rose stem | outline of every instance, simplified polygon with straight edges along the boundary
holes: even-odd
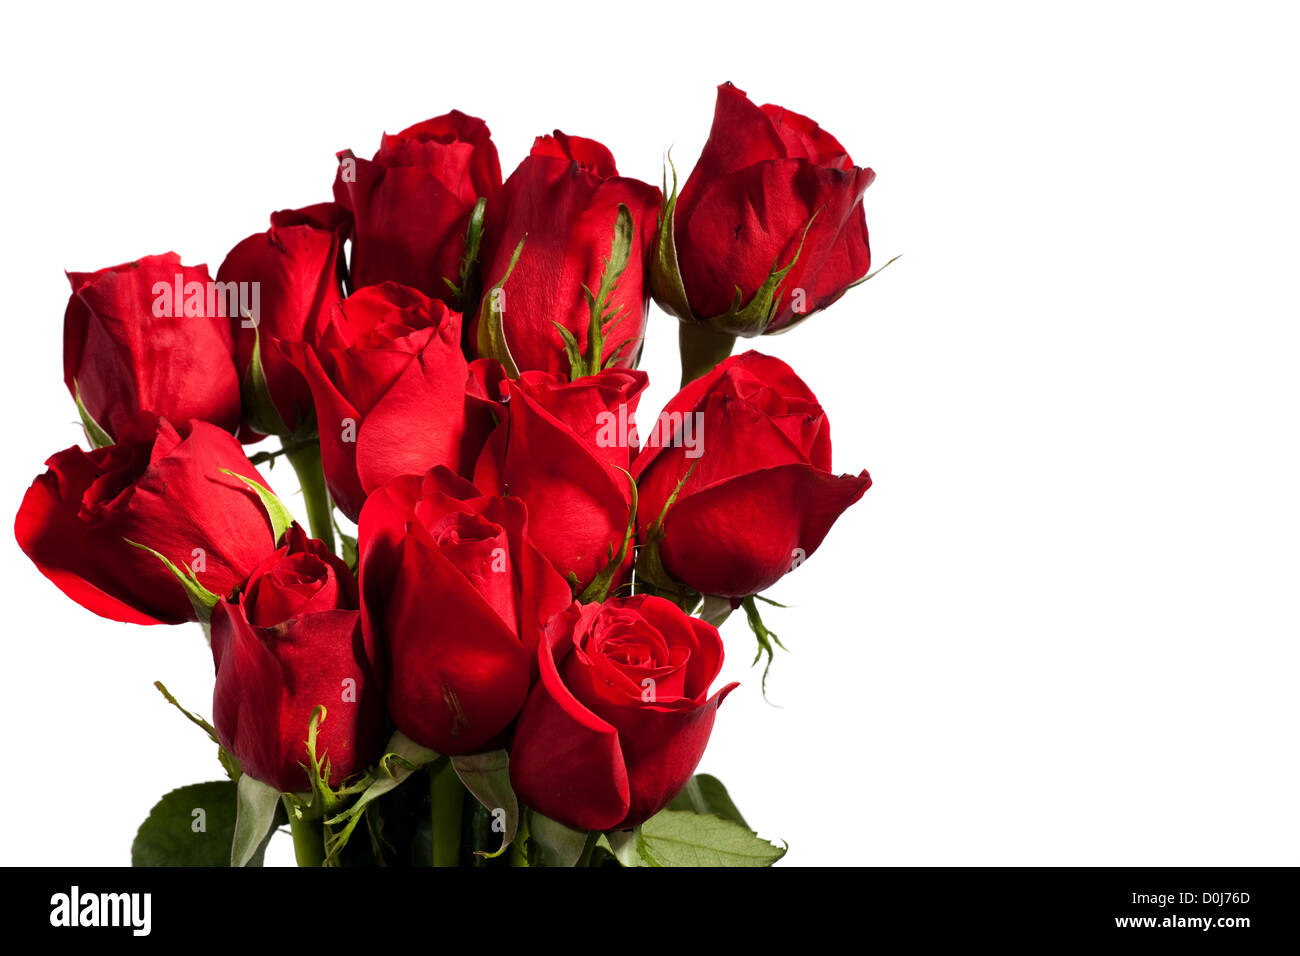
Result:
[[[295,814],[293,807],[286,798],[285,805],[288,816],[294,847],[296,862],[299,867],[320,867],[324,859],[324,837],[321,817],[309,819],[301,818]]]
[[[432,856],[432,866],[437,867],[458,867],[460,857],[462,812],[465,790],[449,759],[444,757],[435,762],[430,768],[429,773]]]
[[[319,443],[312,442],[292,450],[286,449],[286,456],[297,474],[306,506],[312,536],[322,541],[328,550],[334,551],[332,506],[324,478]]]

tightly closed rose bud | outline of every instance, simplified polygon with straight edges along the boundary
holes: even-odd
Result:
[[[644,371],[610,369],[569,383],[565,377],[539,371],[529,372],[507,383],[508,401],[499,414],[504,419],[491,435],[478,460],[474,480],[479,487],[521,497],[529,507],[531,537],[555,567],[582,591],[620,554],[626,536],[631,505],[630,456],[638,444],[633,420],[640,394],[649,382]],[[633,547],[628,547],[610,582],[613,587],[625,580],[631,564]]]
[[[815,396],[785,363],[752,350],[721,362],[713,371],[683,388],[666,406],[633,466],[641,496],[637,522],[641,542],[656,547],[664,569],[672,579],[702,593],[740,599],[763,591],[815,552],[836,519],[871,486],[869,474],[837,475],[832,472],[829,424]],[[671,499],[661,528],[654,528]]]
[[[590,605],[576,605],[551,621],[539,647],[540,676],[519,719],[510,752],[510,780],[522,803],[574,829],[601,830],[635,826],[665,807],[689,781],[708,743],[718,706],[737,684],[728,684],[710,698],[708,689],[720,670],[724,655],[721,640],[714,626],[685,614],[675,605],[658,597],[642,595]]]
[[[572,601],[569,588],[529,539],[525,507],[519,499],[487,495],[441,466],[421,477],[401,476],[370,495],[362,512],[359,527],[363,604],[368,632],[387,648],[391,669],[387,707],[397,727],[410,738],[443,754],[468,754],[494,749],[523,705],[535,673],[536,649],[543,624]]]
[[[688,380],[726,356],[735,337],[780,332],[830,304],[869,272],[871,257],[861,196],[874,179],[873,170],[855,166],[843,145],[809,118],[775,105],[756,106],[740,89],[728,83],[719,87],[712,130],[700,157],[674,203],[670,202],[671,232],[666,223],[652,274],[653,292],[658,303],[688,325],[682,336],[684,370]]]
[[[287,343],[281,345],[304,373],[313,393],[324,473],[331,496],[345,514],[356,521],[367,493],[396,475],[420,473],[439,463],[464,473],[477,455],[481,441],[465,439],[467,363],[460,346],[461,316],[415,290],[392,282],[362,289],[335,306],[315,348]]]
[[[484,324],[497,306],[509,358],[520,371],[533,369],[570,375],[574,365],[557,322],[572,337],[573,355],[587,362],[583,375],[611,365],[632,367],[640,354],[650,293],[644,279],[660,201],[659,189],[637,180],[619,176],[611,153],[597,142],[556,132],[553,137],[538,137],[530,154],[505,183],[499,204],[489,203],[482,261],[485,297],[469,337],[479,355],[508,361],[503,349],[489,345]],[[600,341],[592,341],[593,309],[598,309],[604,326]],[[524,241],[517,260],[511,265],[520,240]],[[599,299],[604,278],[608,294]]]
[[[35,480],[25,496],[14,525],[18,543],[40,571],[76,602],[101,616],[134,624],[179,623],[197,618],[184,589],[157,556],[126,543],[130,540],[154,550],[181,568],[188,568],[203,587],[220,596],[230,595],[275,547],[274,532],[257,494],[226,469],[266,485],[233,436],[209,424],[194,421],[184,435],[165,421],[142,419],[124,428],[121,442],[89,453],[75,446],[53,455],[47,462],[49,470]]]
[[[217,282],[242,284],[259,289],[257,314],[232,318],[237,363],[243,388],[245,422],[259,434],[292,434],[313,422],[314,412],[311,391],[299,370],[286,358],[279,347],[281,342],[315,344],[334,307],[343,297],[339,230],[347,227],[340,212],[330,211],[331,203],[305,210],[276,213],[270,230],[248,237],[233,248],[218,270]],[[255,345],[271,408],[262,407],[263,396],[252,393],[251,367]]]
[[[479,197],[492,203],[501,188],[501,173],[496,150],[484,121],[455,111],[383,137],[380,148],[371,161],[355,158],[350,151],[342,151],[334,188],[336,201],[354,216],[351,273],[353,289],[388,281],[403,283],[459,309],[461,302],[448,283],[460,284],[469,219]]]
[[[239,302],[228,298],[211,281],[206,266],[184,266],[173,252],[89,273],[68,273],[72,291],[64,319],[64,376],[69,392],[79,398],[88,415],[113,440],[142,410],[178,422],[199,418],[234,433],[240,422],[240,388],[235,366],[229,317]]]
[[[328,762],[331,787],[369,766],[381,755],[384,741],[383,688],[361,628],[356,582],[346,565],[295,525],[286,534],[284,545],[254,570],[244,591],[235,599],[220,602],[213,611],[211,636],[216,675],[213,706],[214,724],[221,745],[238,759],[245,773],[284,792],[304,792],[311,788],[305,742],[312,713],[318,705],[327,710],[317,736],[316,756]]]

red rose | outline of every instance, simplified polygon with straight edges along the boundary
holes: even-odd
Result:
[[[832,474],[829,423],[815,396],[784,362],[752,350],[721,362],[713,371],[683,388],[666,406],[634,464],[640,496],[638,525],[641,541],[649,544],[648,533],[683,478],[690,472],[667,513],[658,547],[664,568],[673,579],[704,594],[741,598],[763,591],[813,553],[840,514],[870,487],[871,479],[865,470],[856,476]]]
[[[307,210],[281,212],[272,217],[273,228],[243,240],[232,249],[217,272],[218,283],[245,283],[257,289],[258,310],[252,322],[241,316],[232,320],[240,378],[247,385],[254,344],[259,344],[260,365],[276,415],[259,417],[252,396],[246,396],[245,412],[254,431],[262,433],[295,432],[314,418],[312,394],[304,378],[278,347],[283,342],[315,344],[335,305],[342,299],[341,240],[329,212],[322,206]]]
[[[534,370],[504,384],[509,398],[501,413],[505,420],[494,430],[477,462],[474,479],[479,487],[522,498],[529,507],[531,537],[556,568],[583,590],[620,551],[627,531],[631,501],[629,459],[637,444],[633,420],[641,392],[649,382],[646,373],[627,369],[610,369],[569,383],[568,378]],[[620,584],[630,567],[633,549],[629,546],[622,569],[613,580]]]
[[[581,355],[586,356],[592,311],[583,287],[597,295],[610,253],[621,204],[629,210],[632,230],[626,265],[603,310],[607,323],[601,355],[593,367],[634,366],[641,349],[648,304],[645,270],[652,245],[660,200],[658,188],[618,175],[612,155],[601,143],[556,132],[554,137],[538,137],[530,154],[504,184],[500,203],[489,202],[483,252],[482,288],[489,293],[498,284],[505,343],[518,370],[538,369],[568,375],[571,367],[557,321],[573,335]],[[506,279],[512,257],[520,240],[525,239],[521,254]],[[480,318],[471,330],[470,343],[478,344]]]
[[[596,605],[577,605],[552,620],[539,647],[540,676],[519,719],[510,752],[510,779],[521,801],[550,818],[580,830],[606,830],[637,825],[665,807],[690,779],[707,745],[719,704],[737,684],[729,684],[709,698],[709,686],[720,671],[724,652],[716,627],[687,615],[671,602],[647,594]]]
[[[856,167],[840,143],[811,119],[775,105],[756,106],[741,90],[728,83],[719,87],[712,130],[700,157],[677,199],[673,219],[676,259],[687,302],[682,304],[656,273],[655,299],[685,322],[701,321],[717,332],[746,336],[777,332],[828,306],[870,270],[870,250],[861,197],[874,178],[873,170]],[[725,314],[750,302],[773,271],[791,263],[795,262],[781,282],[770,307],[752,316],[726,319]]]
[[[335,183],[335,199],[354,216],[351,273],[353,290],[387,281],[402,283],[457,307],[459,303],[446,282],[459,282],[469,217],[479,197],[492,201],[501,188],[501,173],[496,150],[484,121],[455,111],[384,137],[372,161],[357,159],[349,150],[339,154],[340,166]]]
[[[190,568],[201,585],[219,596],[229,595],[276,546],[271,525],[256,493],[225,469],[267,485],[231,435],[209,424],[195,421],[184,435],[165,421],[147,425],[143,419],[126,427],[118,444],[88,452],[74,446],[50,457],[47,470],[28,489],[16,518],[15,533],[23,552],[68,596],[96,614],[116,620],[139,624],[178,623],[196,618],[183,587],[155,555],[127,544],[128,539],[157,551],[180,568]]]
[[[235,368],[229,316],[238,306],[222,296],[209,277],[206,266],[184,266],[173,252],[89,273],[68,273],[72,289],[64,320],[64,378],[70,393],[78,395],[91,418],[113,438],[143,410],[174,421],[203,420],[235,432],[240,420],[240,387]]]
[[[420,473],[435,464],[445,464],[462,473],[479,451],[476,443],[465,441],[467,363],[460,346],[461,316],[415,290],[391,282],[362,289],[336,305],[315,349],[287,343],[283,346],[304,373],[314,396],[323,467],[329,491],[342,511],[356,521],[367,493],[396,475]]]
[[[317,736],[316,757],[328,760],[331,787],[367,767],[381,755],[384,742],[383,695],[370,651],[363,641],[356,582],[346,565],[295,525],[286,534],[284,545],[255,569],[241,595],[214,608],[211,633],[216,675],[213,703],[214,725],[221,744],[240,761],[243,772],[286,793],[310,790],[305,742],[311,716],[317,705],[327,708]]]
[[[492,749],[523,706],[535,672],[536,649],[543,624],[572,601],[569,587],[529,540],[524,504],[517,499],[487,495],[441,466],[420,477],[403,475],[371,494],[362,512],[359,527],[363,605],[368,631],[386,647],[391,667],[387,706],[397,727],[410,738],[443,754],[467,754]]]

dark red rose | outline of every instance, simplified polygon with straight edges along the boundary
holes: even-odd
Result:
[[[539,647],[540,676],[519,719],[510,751],[510,780],[522,803],[574,829],[603,830],[635,826],[664,808],[689,781],[708,743],[718,706],[737,684],[729,684],[709,698],[709,686],[719,673],[724,655],[717,629],[662,598],[642,595],[590,605],[576,605],[551,621]]]
[[[214,607],[211,633],[216,675],[213,703],[214,725],[221,744],[240,761],[243,772],[286,793],[310,790],[305,742],[312,713],[318,705],[327,709],[317,736],[316,756],[328,761],[331,787],[369,766],[381,755],[384,742],[383,690],[361,628],[356,581],[346,565],[295,525],[286,534],[284,544],[253,572],[243,593]]]
[[[488,203],[481,287],[489,292],[504,281],[499,293],[505,342],[518,370],[536,369],[568,375],[571,369],[563,338],[554,323],[559,322],[575,337],[580,354],[587,355],[591,310],[582,286],[597,294],[610,252],[620,205],[628,207],[633,231],[626,266],[604,310],[608,320],[601,356],[595,367],[634,365],[641,349],[648,304],[645,270],[653,241],[660,200],[658,188],[618,175],[611,153],[599,143],[557,132],[553,137],[539,137],[530,154],[504,184],[500,203]],[[520,240],[525,239],[520,257],[506,280],[511,258]],[[477,345],[479,331],[477,319],[469,340]]]
[[[72,289],[64,320],[64,379],[71,394],[79,396],[91,418],[113,438],[143,410],[174,421],[203,420],[234,432],[240,421],[240,386],[234,362],[228,303],[211,281],[206,266],[183,266],[177,254],[168,253],[90,273],[67,273]]]
[[[699,320],[717,331],[747,336],[780,331],[837,300],[850,284],[864,277],[871,267],[868,235],[861,198],[874,179],[873,170],[856,167],[840,143],[811,119],[775,105],[757,106],[738,88],[728,83],[719,87],[711,135],[678,198],[673,219],[677,260],[691,316],[681,315],[673,299],[656,284],[656,299],[684,321]],[[799,255],[781,283],[770,311],[760,319],[728,322],[707,322],[751,301],[772,271],[789,263]]]
[[[257,312],[251,317],[239,316],[232,319],[237,365],[245,390],[245,420],[256,433],[293,433],[312,421],[314,413],[311,391],[301,373],[278,347],[283,342],[315,344],[334,307],[343,297],[338,216],[329,212],[325,205],[299,211],[283,211],[272,217],[272,228],[243,240],[231,250],[217,272],[218,283],[243,283],[257,291]],[[247,390],[249,370],[255,343],[259,345],[260,366],[277,416],[260,417]]]
[[[642,436],[645,446],[633,464],[640,495],[638,526],[642,543],[681,480],[690,472],[665,518],[658,547],[664,568],[673,579],[704,594],[741,598],[763,591],[815,552],[837,517],[871,486],[869,474],[837,475],[832,472],[829,424],[815,396],[784,362],[752,351],[727,359],[708,374],[683,388],[666,406],[653,429]]]
[[[361,289],[334,307],[316,347],[282,345],[305,375],[313,394],[325,476],[332,498],[349,518],[356,520],[367,493],[398,474],[418,474],[439,463],[463,473],[468,470],[482,443],[465,439],[467,363],[460,346],[461,316],[415,290],[392,282]]]
[[[529,539],[525,506],[518,498],[487,495],[441,466],[421,477],[401,476],[371,494],[362,512],[359,527],[362,599],[368,632],[386,648],[391,667],[387,708],[398,728],[410,738],[443,754],[467,754],[493,749],[522,707],[535,674],[536,650],[543,624],[572,601],[569,588]]]
[[[530,509],[530,534],[538,547],[567,579],[576,580],[579,592],[591,582],[621,549],[628,525],[631,497],[629,471],[630,457],[637,444],[633,420],[640,394],[649,381],[645,373],[627,369],[612,369],[571,382],[566,377],[534,370],[504,384],[509,398],[502,411],[503,422],[493,431],[477,462],[474,479],[478,487],[522,498]],[[624,581],[633,556],[631,546],[613,583]]]
[[[459,282],[469,217],[479,197],[493,201],[501,187],[501,173],[496,150],[484,121],[453,111],[382,138],[381,147],[371,161],[355,158],[350,150],[342,152],[334,189],[337,202],[355,217],[350,269],[353,289],[388,281],[405,284],[458,308],[459,304],[445,280]]]
[[[271,524],[256,493],[225,469],[267,485],[231,435],[209,424],[195,421],[183,435],[164,420],[155,425],[143,419],[127,426],[118,444],[88,452],[73,446],[48,459],[48,471],[35,480],[25,495],[14,525],[18,544],[44,575],[81,606],[110,619],[140,624],[179,623],[196,617],[183,588],[157,556],[128,545],[125,538],[153,549],[181,568],[190,568],[201,585],[221,597],[231,594],[276,546]]]

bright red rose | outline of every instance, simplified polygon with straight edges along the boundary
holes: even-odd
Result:
[[[597,294],[609,255],[621,204],[631,215],[632,232],[627,264],[604,309],[607,323],[598,369],[608,364],[631,368],[640,354],[650,294],[644,280],[660,202],[660,190],[645,183],[619,176],[611,153],[599,143],[555,131],[554,137],[539,137],[530,154],[504,184],[500,203],[489,203],[482,259],[482,289],[489,291],[504,282],[499,293],[505,342],[519,371],[535,369],[568,375],[571,367],[556,321],[575,337],[580,355],[587,355],[591,309],[582,287]],[[525,239],[520,257],[506,279],[511,258],[520,240]],[[471,344],[478,343],[478,318],[469,336]]]
[[[221,597],[231,594],[276,546],[271,524],[256,493],[225,469],[267,485],[232,436],[210,424],[194,421],[185,435],[166,423],[142,419],[126,427],[118,444],[88,452],[74,445],[47,460],[49,470],[35,480],[25,495],[14,525],[18,544],[41,571],[74,601],[105,618],[139,624],[180,623],[196,617],[183,588],[157,556],[127,544],[128,539],[153,549],[181,568],[190,568],[201,585]]]
[[[464,474],[478,453],[482,440],[466,440],[466,400],[467,363],[460,346],[461,316],[415,290],[393,282],[361,289],[334,307],[315,349],[290,343],[281,345],[305,375],[314,398],[324,473],[331,496],[348,518],[356,520],[367,493],[398,474],[418,474],[439,463]]]
[[[682,479],[686,479],[667,513],[658,547],[664,568],[673,579],[704,594],[741,598],[763,591],[814,553],[839,515],[871,486],[869,474],[837,475],[832,472],[829,424],[815,396],[785,363],[752,350],[721,362],[713,371],[683,388],[666,406],[654,428],[644,435],[645,446],[632,466],[640,494],[638,526],[642,543]]]
[[[737,684],[729,684],[710,697],[708,688],[720,671],[724,651],[716,627],[687,615],[670,602],[647,594],[594,605],[576,605],[550,622],[539,649],[540,676],[519,719],[510,751],[510,780],[522,803],[576,830],[605,830],[634,826],[654,815],[671,801],[690,779],[708,743],[718,706]]]
[[[243,771],[285,793],[310,790],[305,742],[312,713],[318,705],[327,709],[317,736],[316,758],[328,760],[331,787],[370,765],[381,755],[385,739],[382,685],[376,673],[373,653],[363,639],[355,578],[345,564],[295,525],[286,534],[285,543],[253,572],[243,593],[214,607],[211,632],[216,678],[213,702],[213,722],[222,746],[239,760]]]
[[[315,344],[333,309],[343,296],[343,276],[340,270],[342,241],[338,233],[338,218],[322,206],[307,210],[276,213],[271,230],[245,238],[231,250],[217,272],[218,283],[245,283],[257,290],[257,312],[251,318],[240,316],[231,320],[241,381],[247,385],[254,345],[258,343],[261,369],[276,415],[261,416],[246,386],[244,416],[254,432],[292,434],[315,418],[311,391],[301,373],[280,350],[280,342]]]
[[[230,324],[231,304],[211,282],[206,266],[183,266],[177,254],[168,253],[90,273],[67,273],[73,291],[64,318],[64,379],[71,395],[79,395],[90,417],[114,439],[142,410],[174,421],[203,420],[234,432],[240,422],[240,389],[234,361]]]
[[[351,273],[353,290],[387,281],[405,284],[456,307],[460,304],[446,282],[459,282],[469,217],[478,199],[487,198],[490,206],[501,188],[501,173],[496,150],[484,121],[456,111],[416,124],[396,135],[384,135],[380,148],[371,161],[355,158],[350,150],[339,153],[340,165],[334,188],[336,201],[354,216]]]
[[[569,587],[530,541],[524,504],[517,498],[487,495],[441,466],[421,477],[401,476],[374,492],[367,501],[359,523],[362,599],[368,632],[387,649],[390,666],[388,709],[398,728],[410,738],[443,754],[469,754],[495,748],[524,703],[536,671],[536,649],[543,624],[572,601]]]
[[[622,547],[629,521],[631,495],[629,474],[630,458],[637,445],[633,420],[640,394],[649,382],[645,372],[626,369],[612,369],[571,382],[566,377],[533,370],[505,383],[509,401],[501,409],[502,423],[493,431],[478,460],[473,479],[479,487],[522,498],[529,507],[531,537],[559,571],[583,589],[606,567]],[[630,567],[633,548],[629,547],[613,584],[622,583]]]
[[[684,321],[700,321],[716,331],[745,336],[777,332],[828,306],[870,270],[870,250],[861,196],[874,179],[873,170],[856,167],[841,144],[809,118],[775,105],[756,106],[740,89],[728,83],[719,87],[712,130],[700,157],[677,199],[673,220],[677,263],[691,315],[682,315],[671,294],[656,283],[655,299]],[[773,270],[784,266],[795,260],[779,287],[770,311],[758,319],[709,321],[750,302]]]

